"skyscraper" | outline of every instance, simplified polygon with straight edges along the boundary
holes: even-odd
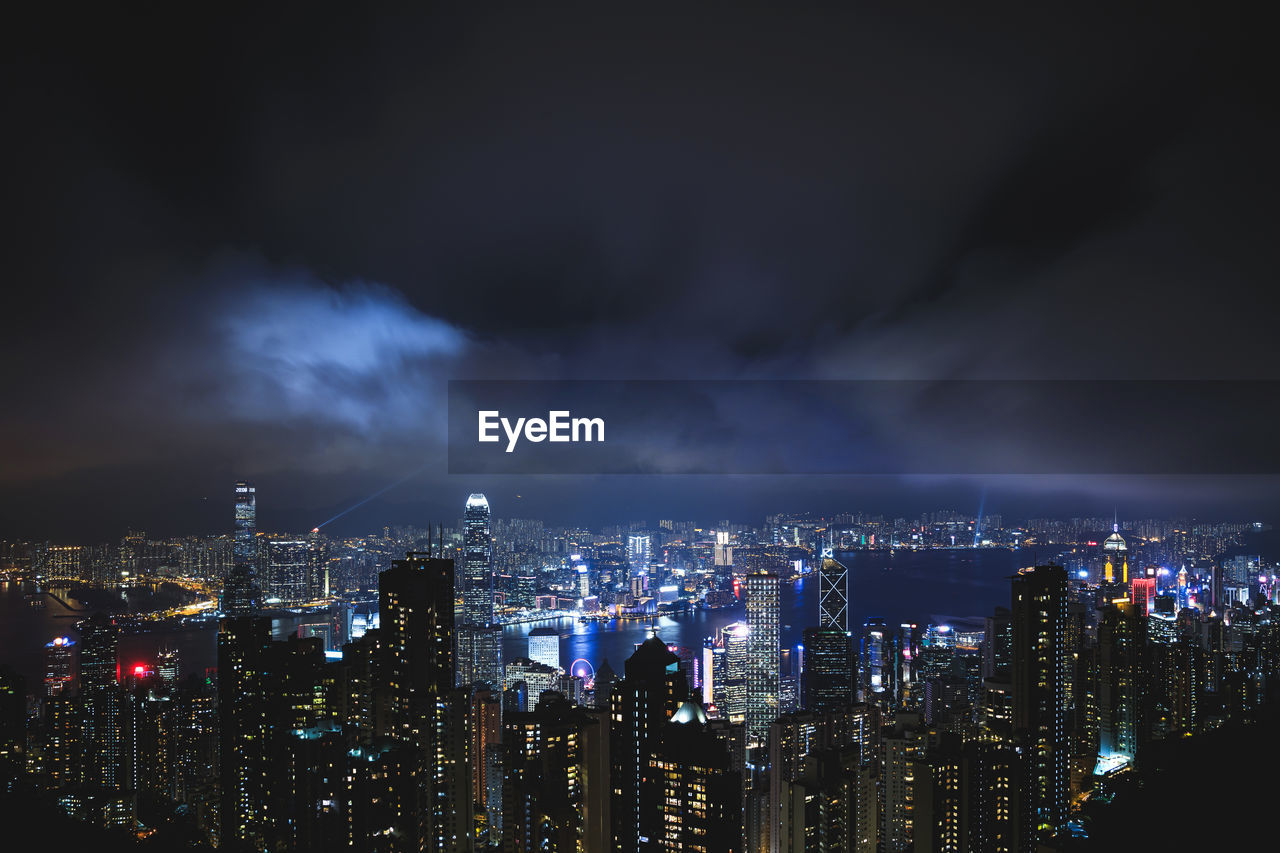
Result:
[[[256,560],[255,538],[256,534],[256,486],[241,480],[235,484],[235,521],[234,544],[234,560],[236,564],[252,565]]]
[[[1104,774],[1136,761],[1142,739],[1144,700],[1143,652],[1146,645],[1146,615],[1145,606],[1120,599],[1103,605],[1098,628],[1098,659],[1096,697],[1099,734],[1099,756],[1095,771]]]
[[[474,493],[468,497],[464,511],[464,532],[462,570],[454,586],[461,596],[463,622],[456,630],[455,684],[462,685],[484,683],[496,687],[503,683],[501,628],[493,623],[493,601],[492,540],[490,530],[490,508],[484,494]]]
[[[630,534],[628,538],[628,549],[627,554],[631,575],[636,576],[647,574],[651,560],[651,538],[649,534]]]
[[[70,696],[74,691],[76,670],[75,665],[75,641],[68,637],[56,637],[45,646],[45,664],[44,693],[46,697]]]
[[[574,706],[560,693],[545,693],[532,711],[510,714],[504,723],[503,742],[507,765],[502,783],[503,849],[518,851],[575,851],[608,849],[604,811],[609,798],[604,728],[606,724],[599,714]]]
[[[847,568],[841,563],[825,553],[819,573],[819,628],[833,627],[843,631],[847,636],[850,631],[848,611],[849,577]]]
[[[610,786],[612,793],[610,809],[611,849],[620,853],[636,853],[640,845],[639,829],[641,818],[640,791],[641,779],[648,771],[650,740],[655,737],[688,694],[688,683],[679,667],[679,659],[659,637],[653,636],[642,643],[626,662],[624,679],[615,683],[610,695]]]
[[[83,739],[86,775],[108,788],[119,788],[122,782],[123,695],[118,678],[118,652],[119,630],[110,617],[102,613],[95,613],[80,627],[80,678],[85,724]]]
[[[747,643],[746,709],[745,716],[748,746],[764,745],[769,725],[779,714],[779,660],[780,638],[779,610],[780,606],[778,576],[771,573],[754,573],[746,576],[748,636]]]
[[[1013,642],[1013,727],[1026,737],[1030,755],[1033,790],[1030,805],[1035,810],[1034,828],[1043,841],[1064,830],[1067,817],[1068,753],[1065,727],[1068,671],[1067,654],[1067,576],[1064,568],[1052,564],[1020,569],[1012,583],[1011,617]]]
[[[483,494],[473,493],[467,499],[464,510],[463,529],[463,562],[459,580],[461,584],[460,590],[463,601],[463,623],[486,627],[493,622],[493,587],[492,554],[490,527],[491,512],[486,498]]]
[[[850,704],[854,701],[852,656],[849,637],[844,631],[834,627],[806,629],[804,633],[804,647],[801,704],[805,709],[818,711],[839,708]]]
[[[256,536],[256,489],[252,484],[242,481],[235,484],[235,499],[233,565],[225,581],[221,605],[221,610],[225,615],[238,617],[255,615],[260,605],[260,592],[258,587],[255,568],[257,559]]]
[[[287,605],[303,604],[311,598],[309,571],[311,560],[311,548],[308,542],[303,540],[267,540],[266,545],[268,590],[270,595]]]
[[[893,693],[894,659],[888,626],[884,619],[872,618],[865,621],[862,631],[860,658],[860,682],[859,689],[861,701],[876,704],[885,709],[892,705]]]
[[[532,630],[528,636],[528,658],[555,669],[560,669],[560,635],[557,629],[543,626]]]
[[[453,561],[411,552],[379,575],[380,631],[383,654],[381,681],[391,698],[388,713],[390,733],[414,746],[420,754],[420,811],[407,831],[422,839],[427,849],[451,849],[456,845],[448,800],[449,774],[457,769],[456,757],[450,755],[449,744],[455,739],[449,701],[454,676],[453,655]],[[469,807],[469,785],[464,799]]]
[[[733,853],[743,850],[742,780],[727,745],[709,729],[707,716],[695,700],[690,699],[682,703],[672,717],[649,742],[640,794],[640,851],[700,850]]]

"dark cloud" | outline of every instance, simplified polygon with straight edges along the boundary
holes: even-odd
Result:
[[[302,518],[374,491],[417,465],[439,463],[444,381],[457,377],[804,378],[915,377],[1274,378],[1276,353],[1269,315],[1255,301],[1274,280],[1277,123],[1266,71],[1265,28],[1242,8],[1014,10],[995,17],[970,10],[683,11],[678,15],[537,9],[416,10],[401,18],[352,7],[330,15],[284,4],[241,15],[171,11],[132,18],[104,8],[71,15],[30,8],[11,21],[6,56],[6,305],[0,371],[9,405],[0,425],[8,534],[73,526],[85,496],[113,482],[123,499],[102,510],[106,529],[165,515],[176,529],[205,523],[198,510],[171,510],[232,475],[256,476]],[[862,486],[752,485],[735,501],[754,508]],[[620,514],[644,493],[680,506],[668,486],[579,482]],[[410,489],[454,496],[472,489],[430,468]],[[569,486],[544,498],[562,512],[577,506]]]

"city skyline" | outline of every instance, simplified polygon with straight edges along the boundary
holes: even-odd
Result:
[[[690,3],[676,8],[538,4],[132,9],[25,4],[11,12],[5,63],[5,329],[0,344],[0,845],[149,853],[1064,853],[1265,847],[1275,792],[1254,783],[1280,756],[1280,343],[1266,299],[1280,270],[1270,21],[1235,3],[984,8],[956,4],[781,6]]]

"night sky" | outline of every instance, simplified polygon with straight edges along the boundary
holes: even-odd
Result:
[[[444,462],[444,385],[449,378],[1278,379],[1276,316],[1265,305],[1277,273],[1277,122],[1270,26],[1228,3],[1194,9],[938,9],[778,12],[647,7],[647,14],[515,7],[398,16],[274,3],[247,15],[183,8],[130,18],[114,8],[29,10],[5,22],[4,336],[0,339],[0,538],[112,539],[130,526],[160,535],[228,530],[231,482],[254,479],[265,529],[305,529],[414,470],[423,471],[335,525],[335,533],[458,518],[467,492],[485,490],[497,515],[590,523],[658,517],[753,520],[779,510],[975,510],[980,501],[1009,516],[1043,512],[1140,517],[1168,512],[1271,519],[1280,506],[1276,477],[672,477],[448,477]],[[1159,412],[1152,429],[1179,430],[1177,413]]]

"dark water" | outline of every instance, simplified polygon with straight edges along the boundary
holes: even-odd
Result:
[[[891,622],[962,622],[989,614],[995,606],[1009,604],[1009,576],[1031,559],[1016,551],[985,549],[911,552],[861,551],[841,555],[850,570],[850,623],[857,626],[870,617],[881,617]],[[97,608],[115,612],[172,606],[184,592],[167,586],[158,593],[143,589],[130,590],[125,598],[117,590],[73,589],[70,609],[47,597],[46,609],[31,608],[23,598],[33,588],[0,582],[0,663],[10,664],[26,677],[28,693],[41,691],[44,645],[55,636],[76,636],[73,625]],[[527,635],[533,628],[549,624],[561,629],[561,665],[567,667],[580,657],[597,669],[606,658],[620,675],[626,659],[647,636],[648,621],[579,624],[574,619],[554,623],[536,623],[508,626],[503,640],[506,659],[527,656]],[[161,646],[175,647],[179,650],[182,676],[216,666],[216,631],[212,625],[193,630],[125,634],[119,643],[122,667],[152,662]],[[657,634],[669,643],[698,650],[704,638],[726,624],[746,618],[743,606],[712,611],[698,611],[657,619]],[[799,644],[803,630],[817,622],[817,577],[811,576],[801,582],[783,584],[781,600],[782,643],[785,648]],[[276,628],[278,638],[289,630],[283,623]]]

